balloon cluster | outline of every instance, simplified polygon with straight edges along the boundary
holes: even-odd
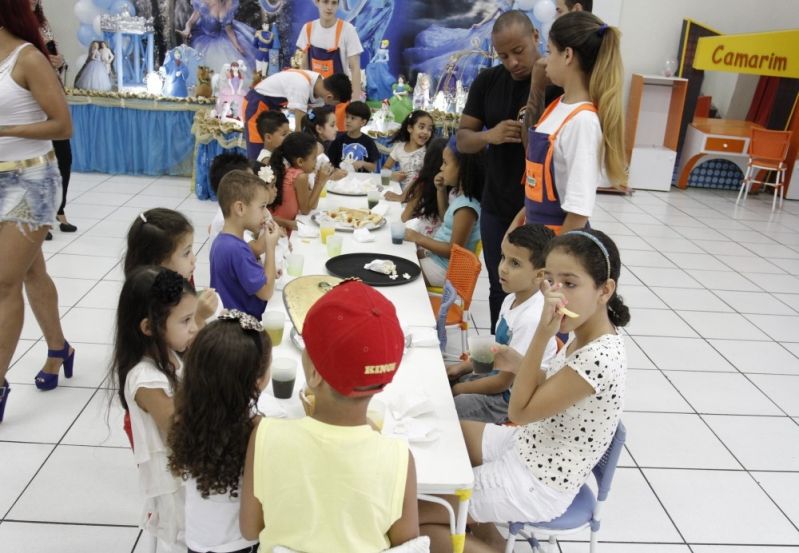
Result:
[[[513,7],[525,12],[532,16],[533,21],[541,36],[540,38],[542,51],[545,50],[550,29],[557,15],[556,10],[556,6],[554,0],[516,0]]]
[[[116,15],[126,12],[131,15],[136,15],[136,10],[133,4],[130,0],[78,0],[75,5],[74,10],[75,14],[81,23],[76,36],[82,45],[87,46],[93,41],[98,40],[103,40],[103,33],[101,29],[101,16],[107,14]]]

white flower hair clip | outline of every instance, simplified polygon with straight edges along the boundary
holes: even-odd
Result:
[[[263,181],[269,184],[274,182],[274,173],[272,169],[268,164],[260,169],[258,173],[258,177]]]

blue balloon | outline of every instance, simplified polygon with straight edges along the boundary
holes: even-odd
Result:
[[[115,0],[94,0],[94,4],[98,7],[104,10],[105,10],[109,9],[112,4],[113,4]]]
[[[128,0],[115,0],[111,5],[109,9],[110,13],[114,14],[118,14],[122,12],[126,9],[130,15],[136,15],[136,10],[133,4]]]
[[[77,33],[77,37],[80,43],[84,46],[89,46],[94,39],[95,41],[95,32],[92,25],[81,24]]]

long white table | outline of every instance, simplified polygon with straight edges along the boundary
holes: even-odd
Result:
[[[430,442],[409,444],[415,460],[417,472],[417,486],[420,499],[436,501],[429,494],[454,494],[460,499],[457,513],[450,511],[454,551],[460,553],[463,549],[469,499],[473,485],[473,472],[470,464],[441,354],[438,347],[410,347],[406,352],[392,384],[382,393],[375,396],[375,402],[384,406],[397,397],[416,397],[423,393],[430,401],[432,412],[418,418],[436,429],[439,438]],[[414,281],[398,286],[376,288],[395,305],[400,323],[407,332],[413,333],[413,327],[435,328],[435,321],[422,276]],[[292,398],[285,400],[275,399],[270,384],[259,399],[259,408],[268,416],[303,417],[304,413],[298,394],[305,384],[300,360],[301,352],[288,338],[292,327],[287,315],[284,331],[283,342],[273,350],[273,358],[282,357],[295,359],[298,364],[297,377]],[[343,239],[342,253],[366,252],[383,253],[406,258],[417,262],[415,246],[408,242],[398,245],[391,244],[389,224],[374,232],[375,242],[361,243],[354,240],[351,233],[337,232]],[[295,232],[291,240],[294,252],[304,255],[304,275],[327,274],[324,265],[328,258],[326,251],[319,238],[301,238]],[[329,194],[320,200],[320,209],[342,206],[349,207],[366,207],[366,197],[346,197]],[[276,292],[266,309],[286,312],[282,299],[282,292]],[[399,203],[392,203],[386,217],[390,221],[399,219],[400,207]],[[292,278],[285,274],[277,284],[280,291]]]

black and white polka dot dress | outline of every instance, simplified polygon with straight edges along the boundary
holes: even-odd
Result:
[[[595,393],[554,416],[522,427],[517,434],[515,449],[524,463],[540,481],[553,488],[567,492],[575,491],[585,482],[592,468],[605,452],[613,437],[622,412],[627,363],[623,336],[607,333],[566,357],[568,345],[563,347],[553,360],[551,367],[547,372],[547,379],[566,366],[571,367],[594,388]]]

